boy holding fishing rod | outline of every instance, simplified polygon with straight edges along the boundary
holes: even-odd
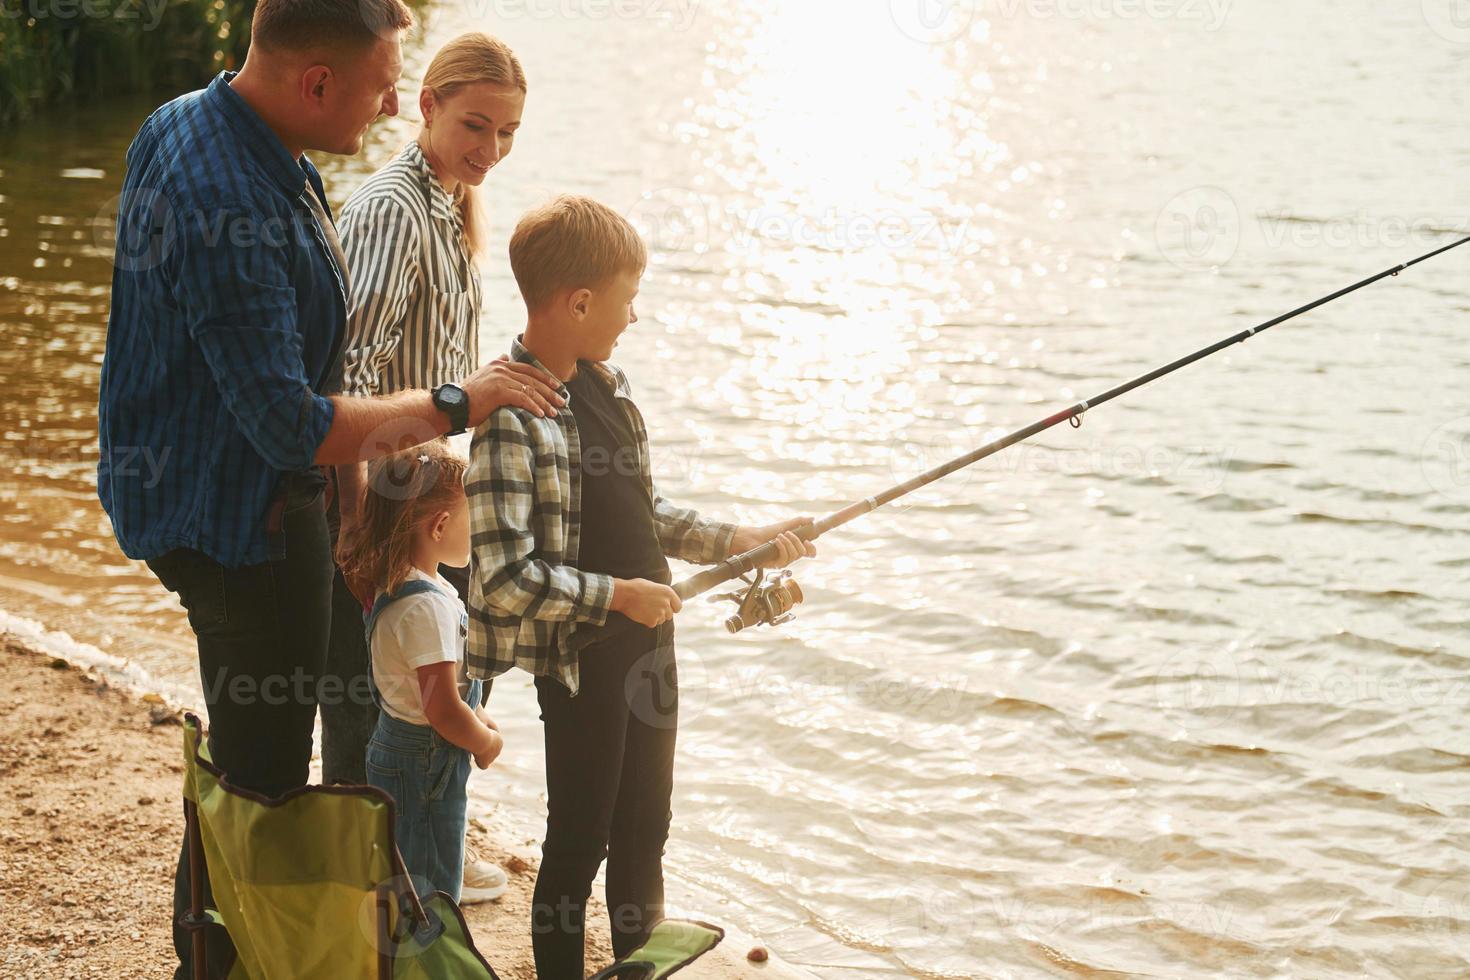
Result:
[[[511,347],[512,360],[536,366],[560,380],[567,407],[547,418],[522,410],[498,410],[475,431],[467,480],[472,536],[467,663],[471,677],[488,679],[517,666],[533,673],[545,731],[548,825],[532,908],[533,947],[539,980],[579,980],[583,977],[584,909],[602,858],[608,857],[606,889],[615,955],[632,953],[663,914],[662,854],[669,827],[678,704],[672,618],[682,603],[672,588],[668,557],[709,564],[775,540],[777,566],[816,552],[793,532],[805,518],[755,528],[715,522],[670,504],[654,491],[646,429],[623,372],[607,362],[619,337],[637,319],[633,305],[648,253],[634,228],[617,212],[584,197],[563,197],[522,217],[510,242],[510,264],[529,312],[525,331]]]

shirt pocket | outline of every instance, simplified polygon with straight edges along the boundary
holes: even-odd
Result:
[[[478,328],[479,313],[477,291],[471,289],[457,290],[431,285],[426,287],[431,329],[436,329],[436,337],[431,346],[435,353],[435,360],[448,381],[458,382],[478,365],[471,363],[470,353],[474,346],[473,337]]]

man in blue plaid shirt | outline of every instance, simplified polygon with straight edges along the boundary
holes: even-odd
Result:
[[[379,114],[396,114],[401,33],[412,21],[401,0],[258,0],[246,65],[154,111],[130,146],[117,226],[118,247],[99,403],[99,495],[124,553],[147,564],[186,609],[197,640],[213,757],[234,785],[274,796],[306,783],[318,698],[347,696],[317,686],[326,657],[333,571],[320,466],[356,462],[476,424],[496,407],[512,403],[534,414],[555,413],[553,380],[531,367],[500,362],[477,371],[458,385],[364,400],[338,395],[349,276],[317,172],[302,152],[358,153],[366,129]],[[210,975],[223,976],[234,956],[226,936],[210,939]],[[177,977],[191,975],[189,937],[176,927]],[[188,910],[187,849],[175,883],[175,912]]]
[[[567,407],[555,417],[538,417],[514,407],[496,411],[476,432],[466,479],[472,531],[467,662],[472,677],[489,678],[518,666],[533,674],[545,729],[548,825],[532,908],[533,947],[539,980],[580,980],[585,976],[583,918],[592,883],[604,856],[614,952],[621,959],[640,945],[663,914],[662,852],[669,828],[678,698],[672,618],[679,608],[667,557],[709,564],[776,539],[780,566],[816,550],[793,532],[806,518],[756,528],[713,522],[671,504],[654,490],[646,429],[624,373],[607,362],[619,337],[636,318],[633,305],[646,259],[645,246],[625,219],[596,201],[566,196],[523,217],[509,244],[512,268],[528,308],[528,327],[512,348],[512,360],[543,368],[560,380]]]

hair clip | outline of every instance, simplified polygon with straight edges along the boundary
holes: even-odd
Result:
[[[420,454],[417,459],[418,463],[422,465],[428,464],[431,458],[426,454]]]

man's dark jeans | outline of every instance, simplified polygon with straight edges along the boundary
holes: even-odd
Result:
[[[535,680],[544,726],[548,801],[547,832],[532,905],[532,936],[537,975],[541,980],[581,980],[584,975],[584,913],[596,872],[607,856],[606,893],[615,956],[622,958],[638,947],[664,912],[662,856],[669,829],[678,702],[672,623],[655,630],[632,626],[580,651],[580,691],[574,698],[558,681],[542,676]]]
[[[284,558],[231,570],[196,550],[178,549],[147,562],[164,586],[177,594],[196,636],[212,758],[233,784],[274,797],[307,783],[317,702],[317,685],[325,663],[330,619],[333,566],[323,500],[323,482],[315,474],[289,475],[278,541],[284,542]],[[174,944],[181,963],[174,977],[184,980],[192,976],[190,938],[176,922],[189,908],[187,846],[182,850],[176,876]],[[208,928],[209,976],[224,977],[236,955],[223,928]]]

